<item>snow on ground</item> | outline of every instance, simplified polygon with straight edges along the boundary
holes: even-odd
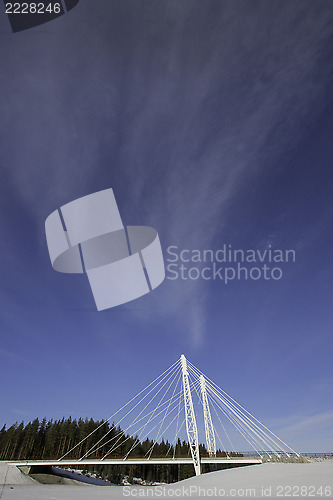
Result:
[[[35,483],[35,481],[26,475],[22,474],[16,467],[10,466],[4,462],[0,462],[0,492],[3,485],[5,484],[12,485],[10,484],[21,485],[29,485],[33,486]]]
[[[192,478],[170,485],[162,485],[153,487],[147,486],[84,486],[51,485],[39,484],[24,475],[17,469],[4,463],[0,463],[0,500],[87,500],[137,498],[190,498],[194,500],[207,497],[224,498],[265,498],[302,497],[323,499],[328,498],[333,498],[333,462],[329,460],[301,464],[283,463],[268,463],[261,465],[243,467],[219,471]]]

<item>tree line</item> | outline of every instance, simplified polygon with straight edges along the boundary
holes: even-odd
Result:
[[[0,460],[27,460],[58,459],[67,453],[66,458],[78,459],[89,453],[89,458],[102,459],[107,453],[107,458],[123,458],[129,453],[130,458],[149,456],[151,450],[151,458],[176,457],[189,457],[189,444],[179,439],[174,445],[163,439],[157,443],[148,438],[141,442],[137,436],[131,436],[125,433],[121,428],[107,421],[98,421],[86,418],[74,419],[70,418],[58,420],[49,420],[45,418],[41,421],[37,418],[25,425],[24,422],[14,424],[8,428],[5,424],[0,431]],[[150,482],[173,482],[193,476],[194,470],[192,465],[126,465],[117,466],[111,465],[91,466],[85,465],[85,472],[95,472],[100,476],[116,484],[121,484],[124,476],[128,476],[130,483],[136,476]],[[209,456],[205,446],[200,443],[200,456]],[[222,457],[227,455],[224,451],[218,450],[217,455]],[[114,450],[108,454],[112,446]]]

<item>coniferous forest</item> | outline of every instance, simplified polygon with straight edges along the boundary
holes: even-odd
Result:
[[[41,421],[37,418],[25,425],[24,422],[14,424],[8,428],[4,425],[0,432],[0,460],[26,460],[59,459],[86,437],[90,436],[68,454],[66,458],[78,459],[84,456],[96,443],[100,441],[94,453],[89,454],[89,458],[99,459],[105,456],[112,445],[108,440],[117,439],[121,435],[120,446],[106,458],[122,458],[131,450],[132,446],[136,444],[130,454],[130,458],[138,457],[143,458],[153,446],[151,458],[180,457],[189,457],[189,447],[187,442],[178,440],[175,447],[167,441],[162,440],[154,445],[154,440],[148,439],[138,443],[138,438],[126,435],[119,426],[115,427],[112,423],[90,419],[74,419],[70,418],[58,420],[49,420],[45,418]],[[119,466],[109,465],[91,466],[85,465],[85,472],[95,472],[98,476],[120,485],[127,475],[130,483],[133,478],[141,478],[151,482],[164,482],[168,483],[178,481],[194,475],[194,469],[192,465],[123,465]],[[204,445],[200,445],[200,456],[209,456]],[[222,457],[227,456],[225,452],[218,450],[217,455]],[[210,465],[205,465],[204,473],[210,470]],[[108,432],[107,438],[103,446],[103,436]],[[77,468],[82,470],[82,466]]]

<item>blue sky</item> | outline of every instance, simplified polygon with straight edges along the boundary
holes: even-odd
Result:
[[[191,361],[293,447],[301,451],[333,451],[332,356],[332,251],[333,111],[332,76],[333,9],[330,1],[269,1],[236,2],[227,0],[137,1],[83,0],[69,14],[42,26],[12,35],[6,15],[0,14],[1,108],[1,182],[0,186],[1,274],[0,368],[2,384],[0,424],[46,417],[78,416],[107,417],[184,353]],[[44,220],[54,209],[76,198],[112,186],[125,225],[150,225],[158,229],[164,253],[170,244],[189,249],[221,248],[225,243],[242,249],[289,248],[296,250],[296,262],[283,267],[283,279],[276,281],[235,281],[227,285],[220,281],[167,280],[155,291],[131,303],[98,314],[86,278],[54,272],[50,264],[44,234]]]

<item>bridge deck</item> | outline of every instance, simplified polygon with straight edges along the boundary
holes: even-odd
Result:
[[[18,466],[54,466],[58,467],[67,466],[82,466],[83,469],[85,465],[143,465],[147,464],[154,465],[193,464],[193,460],[190,458],[162,459],[155,458],[157,459],[107,459],[101,460],[95,459],[73,460],[75,459],[51,460],[30,460],[8,461],[7,463]],[[203,457],[201,460],[201,464],[241,464],[246,465],[259,464],[263,463],[261,459],[249,457],[250,458],[231,458],[229,459],[225,458]]]

